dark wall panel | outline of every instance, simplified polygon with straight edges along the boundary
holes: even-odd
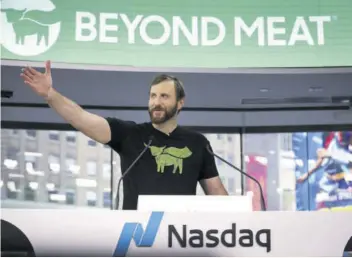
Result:
[[[227,108],[247,109],[238,112],[212,111],[183,111],[180,117],[180,123],[189,126],[285,126],[308,125],[343,124],[352,124],[352,111],[346,110],[299,110],[304,106],[335,106],[331,101],[332,97],[340,96],[345,97],[352,96],[352,69],[342,72],[316,73],[294,73],[290,74],[278,73],[238,73],[232,74],[175,73],[185,84],[187,94],[186,108],[208,108],[212,109]],[[104,71],[63,69],[53,69],[52,73],[55,87],[63,94],[81,105],[95,106],[96,110],[91,110],[104,116],[115,116],[120,118],[141,122],[150,120],[146,110],[127,110],[138,107],[142,108],[147,106],[149,85],[156,72]],[[14,91],[14,97],[10,99],[2,99],[2,121],[15,121],[65,123],[52,110],[44,108],[9,107],[5,104],[45,104],[41,98],[35,95],[29,87],[24,85],[19,75],[21,69],[17,66],[1,66],[2,78],[2,89],[9,89]],[[278,98],[294,98],[297,97],[323,97],[323,103],[290,103],[254,105],[247,105],[241,104],[243,99]],[[294,111],[284,111],[283,107],[298,108]],[[102,109],[111,107],[119,109],[114,111]],[[247,112],[252,107],[260,108],[255,111]],[[276,111],[269,111],[268,108],[276,108]]]
[[[348,73],[308,74],[214,74],[188,73],[173,73],[185,83],[187,96],[186,107],[234,108],[239,107],[248,107],[241,104],[241,100],[245,98],[277,98],[312,97],[352,96],[352,71]],[[158,73],[148,72],[127,72],[60,69],[54,69],[52,73],[55,88],[65,95],[73,99],[82,105],[143,107],[147,105],[149,86],[153,78]],[[14,97],[6,102],[27,103],[43,103],[42,99],[35,95],[22,81],[20,77],[20,67],[10,66],[1,66],[2,76],[2,88],[14,90]],[[319,86],[321,90],[311,90]],[[266,88],[268,92],[261,92]]]

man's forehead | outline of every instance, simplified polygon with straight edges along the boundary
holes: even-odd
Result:
[[[157,93],[174,93],[175,89],[174,82],[172,81],[163,81],[158,84],[151,86],[150,92]]]

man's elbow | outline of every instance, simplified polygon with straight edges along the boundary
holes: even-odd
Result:
[[[208,195],[228,195],[228,193],[224,187],[223,186],[221,187],[210,189],[209,189],[208,193],[209,191]]]
[[[211,178],[203,180],[200,182],[203,189],[206,195],[228,195],[228,193],[225,188],[222,182],[219,177],[214,177],[212,178]]]
[[[228,193],[225,188],[223,184],[221,183],[219,184],[207,184],[204,189],[206,194],[209,195],[228,195]]]

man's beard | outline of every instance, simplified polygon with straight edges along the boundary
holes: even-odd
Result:
[[[166,122],[175,116],[177,112],[177,105],[174,105],[172,108],[168,109],[167,108],[165,109],[160,106],[157,106],[152,109],[148,109],[150,110],[148,111],[150,116],[151,122],[155,124],[162,124]],[[162,111],[164,112],[163,116],[158,117],[154,117],[153,114],[154,111]]]

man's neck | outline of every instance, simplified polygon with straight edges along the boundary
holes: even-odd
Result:
[[[153,127],[158,130],[168,135],[170,134],[176,129],[177,125],[177,121],[175,120],[170,120],[165,123],[161,124],[153,124]]]

